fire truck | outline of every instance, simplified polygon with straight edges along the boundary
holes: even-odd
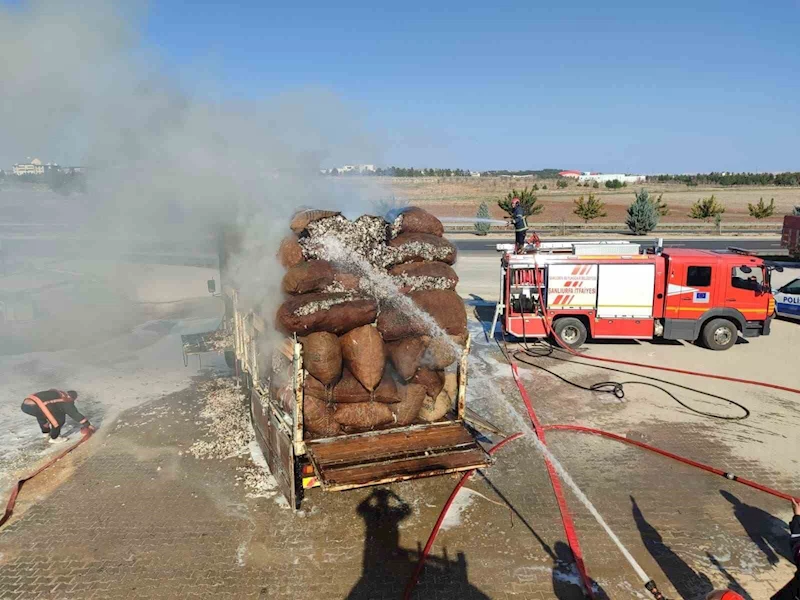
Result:
[[[747,338],[769,334],[775,306],[769,283],[771,268],[760,258],[740,249],[712,250],[674,248],[662,249],[660,241],[651,249],[625,241],[603,242],[554,242],[528,246],[525,254],[514,254],[512,244],[497,244],[497,250],[502,251],[500,299],[494,321],[501,317],[506,333],[518,338],[544,338],[551,330],[567,345],[576,349],[588,339],[647,339],[658,338],[693,341],[713,350],[727,350],[736,343],[740,334]]]

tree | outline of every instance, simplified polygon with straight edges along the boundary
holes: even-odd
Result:
[[[711,197],[699,199],[691,208],[689,215],[692,218],[706,221],[724,213],[726,208],[718,201],[713,193]]]
[[[618,179],[615,179],[607,181],[605,183],[606,188],[613,189],[619,189],[623,187],[623,183],[619,180]]]
[[[654,196],[650,197],[650,201],[659,216],[666,216],[669,212],[669,208],[666,202],[663,201],[663,192],[657,198]]]
[[[519,191],[514,189],[504,198],[498,201],[498,206],[509,215],[513,215],[513,209],[511,202],[514,197],[519,198],[525,216],[530,216],[538,214],[544,210],[544,206],[538,203],[538,197],[527,187]]]
[[[800,206],[794,206],[793,211],[793,216],[800,216]]]
[[[748,209],[750,216],[751,216],[759,220],[773,215],[774,211],[774,198],[771,199],[769,205],[765,205],[762,196],[757,204],[748,203]]]
[[[563,178],[558,180],[556,184],[558,188],[562,189],[568,187],[568,183],[565,178],[564,180]]]
[[[599,189],[599,182],[595,180],[592,185],[592,188],[595,189]]]
[[[593,194],[589,194],[588,199],[585,200],[583,195],[573,202],[576,206],[572,212],[584,220],[585,223],[600,217],[605,217],[607,214],[604,209],[605,207],[604,203]]]
[[[490,229],[490,224],[486,220],[490,218],[489,209],[487,204],[485,201],[480,204],[476,215],[477,219],[475,223],[475,229],[478,235],[487,235]]]
[[[663,195],[662,193],[657,197],[653,195],[652,197],[647,190],[643,188],[639,192],[635,192],[635,202],[644,199],[641,201],[648,201],[653,207],[658,217],[665,216],[669,213],[669,209],[666,203],[662,201]]]
[[[548,187],[545,183],[542,187],[543,190],[547,190],[548,188]]]
[[[539,188],[538,184],[534,183],[532,187],[533,192],[534,191],[538,191],[539,189]]]
[[[656,228],[659,218],[659,214],[653,201],[646,190],[642,190],[635,194],[635,201],[631,204],[627,210],[628,216],[626,220],[627,225],[633,234],[638,235],[644,235]]]

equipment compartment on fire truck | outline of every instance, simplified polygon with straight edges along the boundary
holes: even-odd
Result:
[[[775,307],[769,284],[769,270],[761,259],[735,247],[724,251],[678,249],[642,251],[640,245],[624,241],[543,243],[524,254],[514,254],[511,245],[497,245],[502,252],[500,301],[496,317],[502,315],[504,329],[508,334],[520,338],[542,338],[551,330],[569,346],[578,348],[587,338],[608,339],[649,339],[662,336],[667,339],[697,341],[714,350],[728,349],[737,342],[739,333],[748,338],[768,334]]]

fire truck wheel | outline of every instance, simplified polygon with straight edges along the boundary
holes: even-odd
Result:
[[[704,327],[702,333],[702,340],[706,347],[714,351],[726,350],[735,345],[738,337],[738,330],[734,323],[725,319],[718,318],[710,320]]]
[[[554,332],[563,343],[571,348],[578,348],[585,342],[588,336],[587,330],[585,325],[581,320],[571,317],[564,317],[556,320],[553,327]]]

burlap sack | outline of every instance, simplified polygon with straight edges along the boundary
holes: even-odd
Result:
[[[436,370],[442,370],[453,364],[460,357],[465,341],[465,336],[447,336],[447,338],[439,337],[429,337],[427,347],[420,364],[423,366]]]
[[[333,211],[310,209],[312,210],[303,210],[296,213],[291,220],[290,227],[294,233],[299,234],[307,228],[308,224],[323,218],[339,215],[342,214],[337,211]]]
[[[444,228],[440,220],[430,213],[418,207],[412,207],[403,211],[398,219],[401,219],[400,233],[420,233],[429,234],[441,237],[444,232]]]
[[[417,419],[424,400],[426,396],[425,388],[419,384],[412,383],[398,386],[398,393],[400,400],[398,403],[390,405],[390,409],[395,414],[398,426],[403,426],[412,424]]]
[[[340,338],[343,359],[346,366],[365,388],[371,391],[377,387],[383,376],[386,360],[386,350],[382,337],[376,328],[371,325],[364,325],[348,332]]]
[[[451,407],[451,400],[447,393],[443,390],[434,398],[427,395],[423,402],[418,416],[422,421],[431,422],[442,419]]]
[[[360,280],[361,278],[357,275],[350,273],[340,272],[336,272],[334,276],[334,283],[339,285],[344,290],[354,291],[359,289]]]
[[[444,262],[435,261],[433,262],[411,262],[399,264],[394,266],[389,269],[389,274],[401,279],[406,278],[413,280],[413,278],[435,278],[443,280],[449,289],[455,289],[459,280],[458,276],[452,267]]]
[[[327,385],[333,384],[338,381],[342,373],[343,366],[341,349],[338,337],[334,334],[326,332],[316,332],[300,339],[303,349],[303,364],[309,374],[319,380],[322,384]]]
[[[340,334],[374,321],[377,314],[377,302],[373,299],[353,298],[345,293],[338,294],[305,294],[288,298],[277,311],[276,322],[283,332],[304,335],[320,331],[325,331]],[[310,314],[303,314],[311,310]]]
[[[334,410],[333,406],[311,395],[305,394],[303,402],[303,422],[305,430],[319,436],[329,437],[337,435],[342,432],[341,425],[334,419]]]
[[[401,399],[399,393],[397,384],[392,373],[391,374],[387,368],[379,384],[371,396],[371,400],[378,402],[389,404],[398,403]]]
[[[458,376],[456,372],[445,372],[445,379],[443,389],[447,394],[454,404],[458,395]]]
[[[278,252],[278,259],[282,266],[287,269],[302,263],[304,260],[302,249],[296,237],[291,235],[284,238],[281,243]]]
[[[426,342],[424,337],[411,337],[405,339],[386,343],[387,350],[391,363],[399,376],[402,380],[407,381],[413,377],[420,365],[426,349]]]
[[[457,248],[444,238],[429,234],[421,233],[403,233],[389,242],[389,247],[394,249],[390,254],[389,262],[396,265],[402,263],[428,261],[440,261],[451,265],[455,263],[457,256]]]
[[[443,371],[435,371],[425,368],[420,368],[412,379],[412,382],[422,385],[425,389],[427,395],[436,398],[443,388],[445,379]]]
[[[383,425],[394,423],[396,418],[387,404],[375,402],[360,403],[342,404],[336,405],[333,415],[335,420],[341,425],[351,428],[363,430],[368,430]]]
[[[328,261],[322,260],[309,260],[311,261],[302,262],[288,269],[283,278],[282,283],[282,288],[284,292],[295,295],[322,291],[334,282],[335,275],[335,271],[333,267]]]
[[[420,309],[429,314],[446,333],[453,335],[464,335],[466,331],[466,310],[463,302],[456,292],[448,290],[424,290],[410,293],[409,296]],[[420,319],[416,316],[407,314],[396,308],[383,308],[378,318],[377,327],[385,341],[394,341],[414,336],[430,335],[429,327]]]

